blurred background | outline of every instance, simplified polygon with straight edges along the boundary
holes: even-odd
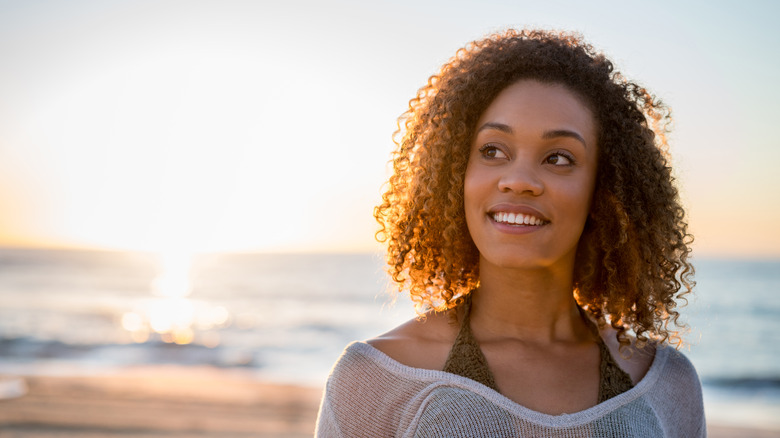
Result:
[[[281,3],[242,1],[0,1],[0,376],[111,376],[144,366],[238,370],[260,381],[319,388],[346,343],[377,335],[414,315],[404,298],[392,305],[372,213],[386,178],[396,120],[421,85],[464,43],[512,26],[576,30],[613,60],[624,75],[648,87],[672,108],[675,123],[670,142],[678,181],[694,236],[698,286],[682,317],[690,326],[686,351],[704,382],[705,405],[710,423],[780,431],[780,174],[780,149],[775,125],[780,109],[778,7],[776,2],[444,1],[292,1]]]

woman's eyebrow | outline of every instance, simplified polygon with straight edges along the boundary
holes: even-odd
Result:
[[[580,142],[587,148],[587,144],[584,138],[577,132],[565,129],[559,129],[557,130],[553,130],[547,131],[542,134],[542,139],[553,139],[561,137],[567,137],[572,138]],[[486,122],[477,129],[476,134],[486,129],[494,129],[509,134],[513,134],[514,132],[510,126],[502,123],[490,122]]]
[[[502,123],[490,122],[486,122],[477,129],[476,134],[486,129],[494,129],[509,134],[513,134],[513,130],[510,126]]]
[[[552,139],[562,137],[568,137],[577,140],[583,144],[583,146],[587,148],[586,140],[578,133],[574,131],[563,129],[547,131],[542,135],[542,139]]]

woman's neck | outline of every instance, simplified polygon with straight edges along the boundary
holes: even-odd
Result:
[[[472,298],[471,324],[485,336],[496,338],[513,338],[528,342],[543,344],[559,342],[577,342],[590,339],[592,335],[581,315],[573,296],[573,281],[571,269],[558,270],[551,268],[528,269],[524,270],[503,268],[488,264],[480,264],[480,285]]]

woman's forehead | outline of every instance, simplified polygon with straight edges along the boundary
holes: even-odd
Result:
[[[514,83],[501,91],[482,114],[475,128],[475,133],[487,126],[503,126],[506,131],[521,129],[536,129],[540,132],[546,132],[558,130],[565,130],[575,132],[595,145],[597,127],[594,116],[588,105],[579,96],[563,84],[553,83],[545,83],[534,80],[522,80]]]

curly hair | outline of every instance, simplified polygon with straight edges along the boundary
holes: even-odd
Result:
[[[456,307],[464,296],[479,285],[479,254],[466,225],[463,194],[465,173],[477,120],[498,94],[511,84],[524,79],[561,84],[581,98],[592,111],[598,128],[598,162],[596,182],[590,214],[579,242],[575,262],[573,292],[578,303],[602,326],[609,324],[616,329],[621,348],[629,343],[628,331],[633,332],[640,346],[652,339],[679,345],[678,329],[685,326],[678,322],[677,301],[693,289],[693,267],[688,261],[691,239],[671,172],[666,135],[671,119],[670,110],[647,90],[613,70],[613,64],[575,34],[533,30],[508,30],[471,43],[459,50],[410,100],[408,110],[399,118],[392,163],[394,171],[374,215],[380,226],[376,239],[387,243],[389,272],[399,291],[407,290],[420,313],[430,310],[442,311]]]

